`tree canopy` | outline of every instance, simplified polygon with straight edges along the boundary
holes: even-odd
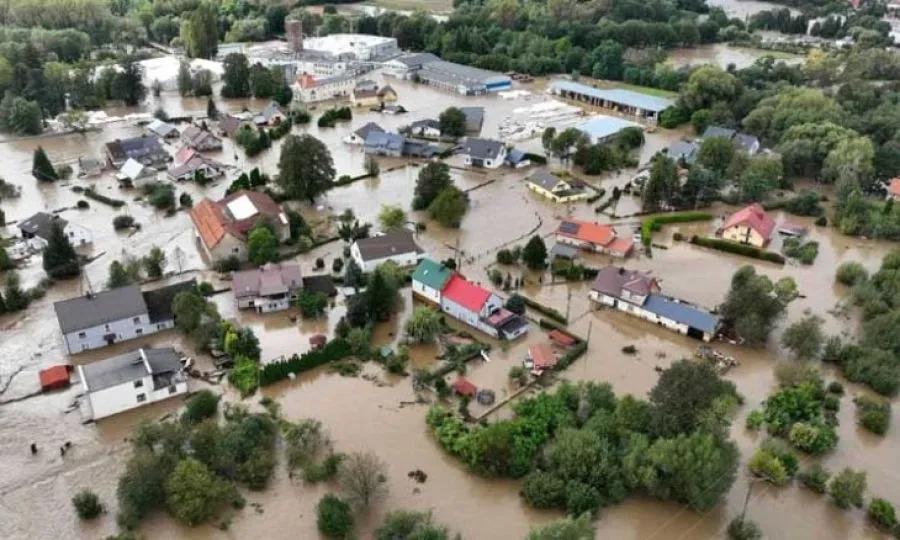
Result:
[[[330,151],[319,139],[307,134],[301,135],[288,135],[283,142],[279,162],[279,174],[277,178],[277,183],[287,196],[296,199],[306,199],[312,203],[316,197],[331,188],[335,173],[333,161]]]

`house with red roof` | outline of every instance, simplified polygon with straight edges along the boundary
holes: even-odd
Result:
[[[631,254],[633,247],[633,240],[618,237],[615,229],[610,226],[577,219],[564,219],[560,224],[556,233],[556,242],[584,250],[624,258]]]
[[[717,234],[725,239],[762,248],[767,245],[775,228],[775,220],[767,214],[759,203],[753,203],[732,214],[718,230]]]
[[[190,216],[193,222],[197,239],[204,253],[213,262],[233,256],[243,259],[247,257],[246,241],[251,229],[261,219],[265,218],[274,228],[279,241],[289,240],[290,232],[288,218],[280,206],[264,193],[250,190],[241,190],[231,194],[219,201],[212,201],[205,197],[191,209]]]
[[[524,318],[503,308],[503,301],[499,296],[484,288],[467,280],[460,274],[454,273],[440,285],[439,303],[441,311],[454,318],[495,338],[511,340],[524,335],[529,330],[529,324]],[[415,288],[419,273],[418,269],[413,278]],[[427,260],[420,263],[420,267],[429,264]]]

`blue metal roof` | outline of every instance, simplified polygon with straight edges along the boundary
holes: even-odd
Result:
[[[370,131],[366,137],[364,145],[367,147],[380,148],[385,148],[398,151],[402,151],[405,142],[405,138],[397,134],[384,132]]]
[[[718,317],[697,307],[676,301],[666,296],[650,293],[643,305],[643,309],[674,321],[707,333],[715,332],[719,322]]]
[[[612,135],[617,133],[628,127],[641,127],[640,125],[632,122],[615,117],[600,115],[578,125],[577,129],[589,136],[593,142],[601,141]]]
[[[650,111],[659,112],[675,104],[673,100],[622,89],[600,89],[570,81],[557,80],[550,85],[553,93],[564,91],[574,92],[609,101]]]

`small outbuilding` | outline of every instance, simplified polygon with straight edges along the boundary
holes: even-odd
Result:
[[[45,392],[68,387],[70,383],[70,374],[71,366],[63,365],[56,365],[44,369],[39,372],[39,378],[41,386],[41,390]]]
[[[454,392],[461,396],[465,396],[471,398],[475,396],[477,392],[477,388],[472,382],[465,378],[461,377],[450,385]]]

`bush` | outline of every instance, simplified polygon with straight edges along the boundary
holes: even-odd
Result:
[[[845,262],[840,265],[836,272],[836,280],[840,283],[847,286],[852,286],[865,281],[868,279],[868,271],[859,262]]]
[[[508,379],[513,382],[514,382],[520,386],[522,386],[527,383],[528,379],[528,374],[525,368],[519,365],[515,365],[510,368],[508,374]]]
[[[884,435],[888,429],[891,415],[891,406],[890,402],[863,395],[856,398],[854,402],[857,408],[856,413],[859,424],[869,431],[878,435]]]
[[[867,486],[866,473],[861,471],[855,471],[849,468],[845,468],[838,475],[833,478],[829,484],[829,492],[833,501],[839,508],[846,509],[852,506],[862,508],[864,501],[863,496]]]
[[[57,175],[61,179],[65,180],[71,177],[73,170],[72,166],[68,164],[62,164],[55,167]]]
[[[344,263],[342,259],[340,258],[335,258],[333,261],[332,267],[332,271],[335,273],[339,273],[343,269]]]
[[[92,519],[97,517],[105,510],[97,495],[88,489],[84,489],[72,498],[72,502],[77,514],[81,519],[86,520]]]
[[[834,447],[837,442],[837,435],[833,427],[825,425],[815,425],[807,423],[798,422],[791,427],[788,438],[794,448],[813,455],[821,455]]]
[[[516,263],[517,261],[512,251],[508,249],[501,249],[497,253],[496,258],[497,264],[507,265],[511,265]]]
[[[125,201],[114,199],[97,193],[93,187],[86,189],[83,193],[86,197],[91,199],[108,205],[114,208],[119,208],[125,205]]]
[[[801,484],[811,490],[821,494],[825,493],[827,489],[827,485],[831,475],[829,471],[820,464],[816,463],[809,468],[799,473],[798,478]]]
[[[623,354],[629,355],[633,355],[637,353],[637,347],[632,344],[628,344],[630,345],[623,346],[621,350]]]
[[[78,202],[77,200],[76,206],[77,208],[82,210],[87,209],[91,206],[90,205],[87,201],[83,200],[79,200]]]
[[[828,221],[827,217],[823,216],[819,216],[815,221],[814,224],[817,226],[823,227],[828,225]]]
[[[525,298],[518,294],[512,294],[508,299],[505,304],[505,308],[511,312],[520,315],[524,315],[526,310],[526,304],[524,299]]]
[[[763,538],[762,532],[759,526],[752,520],[741,519],[740,517],[735,517],[729,524],[727,530],[728,538],[731,540],[758,540]]]
[[[181,207],[186,208],[191,208],[193,205],[193,201],[191,196],[187,192],[183,192],[179,198],[179,203]]]
[[[829,383],[827,388],[828,392],[836,395],[840,396],[844,394],[844,390],[843,385],[837,381],[833,381]]]
[[[788,482],[789,476],[784,465],[778,457],[771,452],[760,448],[754,454],[748,462],[748,469],[755,475],[763,478],[776,485],[783,485]]]
[[[199,391],[194,394],[187,400],[185,412],[182,415],[182,419],[190,423],[197,423],[216,415],[219,397],[210,390],[205,389]]]
[[[690,241],[692,244],[734,254],[741,255],[779,264],[784,264],[785,258],[780,254],[764,250],[753,246],[716,238],[706,238],[697,236],[693,236]]]
[[[526,306],[548,317],[556,322],[566,325],[568,322],[567,318],[560,312],[552,308],[543,305],[527,297],[522,296]]]
[[[311,351],[299,356],[295,354],[287,360],[269,363],[263,366],[259,374],[259,385],[265,386],[281,380],[288,377],[291,373],[296,374],[313,369],[327,363],[341,360],[351,355],[352,351],[350,345],[347,341],[338,338],[329,342],[321,349],[317,351]]]
[[[220,273],[225,273],[232,272],[240,270],[241,263],[239,258],[233,255],[217,261],[214,265],[214,269]]]
[[[809,265],[813,263],[818,254],[818,242],[812,241],[804,243],[798,239],[794,238],[789,238],[784,241],[783,248],[784,253],[789,257],[797,259],[803,264]]]
[[[885,499],[876,497],[871,500],[867,514],[868,518],[880,528],[889,531],[893,531],[898,524],[897,519],[893,505]]]
[[[746,429],[750,430],[755,431],[761,428],[764,422],[764,415],[762,411],[758,410],[754,410],[749,413],[745,423]]]
[[[354,526],[352,513],[349,504],[334,495],[329,494],[322,497],[317,505],[317,526],[319,531],[328,538],[339,539],[349,538],[352,532]]]
[[[135,219],[131,216],[127,215],[118,215],[113,220],[113,224],[114,230],[118,230],[116,231],[127,229],[133,227],[135,223]]]
[[[350,108],[345,106],[346,107],[338,107],[327,110],[322,116],[320,116],[317,122],[318,127],[334,127],[338,121],[347,121],[352,120],[352,112]]]

